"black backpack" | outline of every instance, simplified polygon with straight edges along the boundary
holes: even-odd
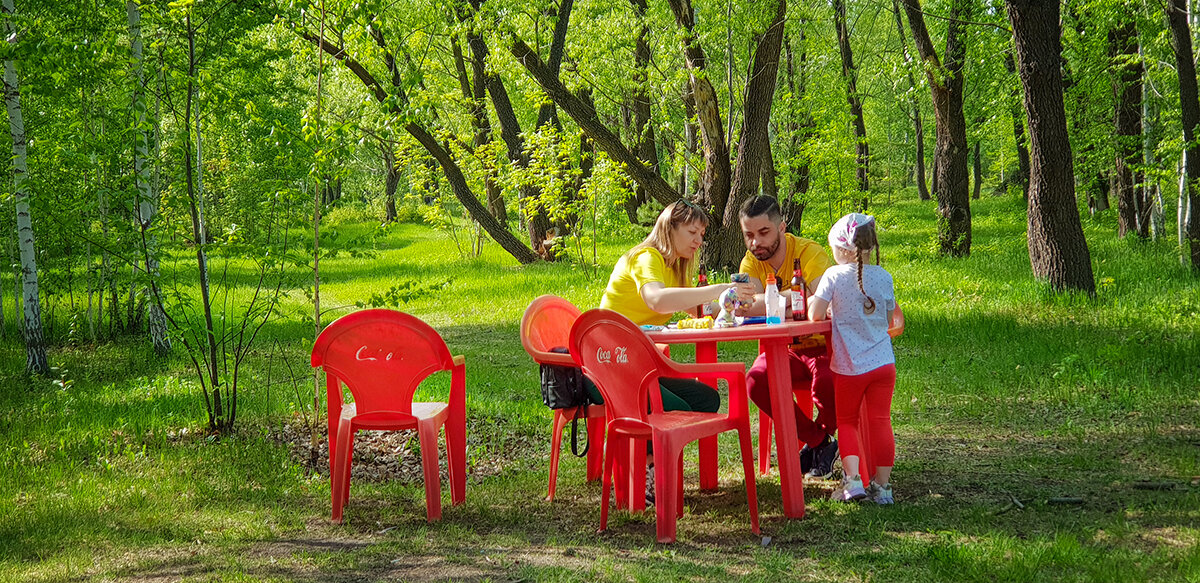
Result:
[[[552,409],[561,409],[576,408],[571,424],[571,452],[579,458],[587,454],[590,444],[586,443],[580,452],[578,444],[578,421],[582,418],[586,419],[587,411],[590,401],[582,371],[579,367],[545,364],[540,364],[541,391],[544,404]],[[568,349],[564,347],[555,347],[548,350],[555,353],[568,354]]]

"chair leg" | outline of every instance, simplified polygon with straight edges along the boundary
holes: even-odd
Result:
[[[610,434],[606,440],[604,449],[605,455],[603,456],[604,466],[602,477],[601,518],[599,532],[604,532],[607,527],[607,523],[609,507],[610,495],[613,483],[613,478],[619,448],[615,442],[621,439]]]
[[[678,477],[677,482],[674,487],[677,505],[676,506],[676,517],[679,518],[683,516],[684,510],[684,474],[682,449],[676,460],[677,473]]]
[[[603,459],[604,419],[600,418],[588,418],[587,425],[589,451],[587,455],[587,481],[599,480],[602,471]]]
[[[718,440],[716,435],[699,439],[699,466],[700,488],[705,491],[712,491],[717,489],[718,485],[718,460],[717,456],[718,446]]]
[[[646,509],[645,495],[647,459],[645,440],[632,438],[628,440],[630,447],[630,487],[629,496],[630,502],[629,507],[631,511],[641,512]]]
[[[758,439],[759,473],[764,476],[769,473],[771,463],[770,459],[771,451],[771,440],[772,420],[766,413],[760,410],[759,413],[759,435]]]
[[[422,457],[422,462],[425,484],[427,512],[427,522],[433,522],[441,519],[440,479],[438,453],[438,443],[437,426],[432,423],[423,422],[418,424],[418,434]]]
[[[445,425],[448,475],[451,493],[451,505],[461,505],[465,500],[466,472],[466,430],[465,415],[460,416],[451,414]]]
[[[655,465],[656,525],[657,541],[661,543],[675,543],[678,513],[681,507],[679,497],[681,493],[680,479],[681,452],[666,439],[661,439],[656,435],[654,441],[656,455],[658,459]]]
[[[621,509],[629,509],[630,453],[627,444],[628,438],[621,436],[615,437],[610,434],[606,437],[605,460],[612,458],[614,467],[609,478],[613,486],[616,508]]]
[[[331,454],[331,490],[332,522],[341,523],[343,519],[343,509],[348,497],[350,473],[350,456],[353,446],[353,434],[350,421],[343,418],[338,425],[337,436],[331,443],[336,443],[337,447]]]
[[[550,455],[549,480],[547,500],[552,502],[555,496],[562,437],[565,425],[568,421],[568,417],[564,414],[563,410],[555,409],[554,414]]]
[[[753,452],[749,428],[749,426],[737,428],[741,450],[748,504],[751,521],[751,527],[754,534],[760,534],[759,518],[756,487],[752,456]]]

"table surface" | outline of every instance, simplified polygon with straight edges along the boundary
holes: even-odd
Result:
[[[831,329],[830,320],[814,321],[793,321],[789,320],[779,324],[758,324],[719,328],[691,329],[668,329],[647,331],[647,335],[655,342],[667,344],[724,341],[755,340],[770,338],[802,336],[828,333]]]

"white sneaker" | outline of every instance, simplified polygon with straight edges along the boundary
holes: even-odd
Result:
[[[841,488],[834,494],[834,499],[844,501],[860,500],[867,497],[867,493],[864,487],[860,476],[857,475],[853,476],[848,476],[843,478]]]
[[[879,505],[890,505],[894,503],[894,498],[892,489],[890,484],[881,486],[877,484],[872,480],[870,483],[868,493],[873,502]]]

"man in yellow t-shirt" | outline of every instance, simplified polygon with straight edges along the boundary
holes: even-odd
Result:
[[[790,299],[794,261],[799,258],[809,297],[816,290],[818,280],[832,263],[824,249],[819,243],[789,234],[778,203],[774,197],[758,196],[749,199],[741,207],[739,217],[747,252],[740,264],[740,271],[749,275],[751,284],[759,294],[763,293],[768,273],[774,273],[782,295]],[[801,451],[801,466],[810,477],[825,477],[831,473],[833,461],[838,457],[837,441],[832,437],[836,430],[833,379],[825,343],[817,339],[807,339],[802,344],[792,346],[790,352],[791,374],[794,385],[809,384],[818,415],[813,419],[808,416],[813,407],[796,405],[795,415],[798,436],[805,444]],[[771,409],[765,354],[760,354],[747,373],[747,385],[749,396],[761,410],[771,416]],[[766,309],[759,295],[750,309],[750,313],[761,314]]]

